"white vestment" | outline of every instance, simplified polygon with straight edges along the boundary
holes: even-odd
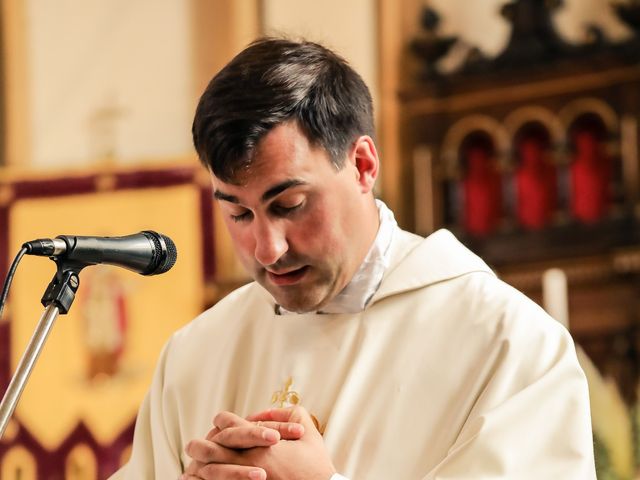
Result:
[[[460,244],[448,231],[439,231],[424,239],[400,230],[391,247],[390,264],[374,297],[363,311],[353,314],[307,314],[277,315],[273,298],[256,282],[238,289],[172,336],[163,351],[149,392],[139,412],[131,461],[114,478],[175,480],[190,461],[183,451],[188,441],[206,436],[215,414],[226,409],[243,416],[281,404],[299,403],[315,416],[324,430],[324,443],[338,472],[353,480],[427,479],[593,480],[595,475],[587,384],[568,332],[532,301],[495,277],[484,262]]]

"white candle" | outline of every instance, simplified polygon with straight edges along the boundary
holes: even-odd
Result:
[[[568,329],[569,327],[569,310],[568,301],[567,278],[563,270],[557,268],[553,268],[545,271],[542,278],[543,292],[543,305],[545,310],[554,318]]]

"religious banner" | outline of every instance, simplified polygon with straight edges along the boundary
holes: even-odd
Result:
[[[0,446],[0,469],[3,479],[55,478],[104,479],[126,460],[136,413],[149,384],[159,352],[171,333],[189,321],[203,309],[206,286],[213,280],[211,191],[208,180],[196,166],[163,170],[112,173],[70,178],[27,180],[3,184],[11,193],[4,206],[4,225],[0,226],[2,257],[6,262],[15,255],[24,241],[61,235],[120,236],[151,229],[168,236],[175,242],[179,253],[176,265],[164,275],[145,277],[121,268],[104,265],[87,267],[80,274],[80,286],[69,314],[58,317],[16,410],[12,423]],[[24,257],[14,279],[7,318],[0,331],[1,351],[10,353],[1,364],[3,393],[10,375],[14,371],[43,311],[40,299],[56,270],[55,262],[43,257]],[[7,266],[4,262],[1,274],[4,279]]]

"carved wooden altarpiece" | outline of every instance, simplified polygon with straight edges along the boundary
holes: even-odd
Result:
[[[423,64],[420,83],[401,92],[401,129],[405,185],[415,186],[406,190],[405,203],[413,206],[413,229],[422,235],[446,226],[493,266],[503,278],[537,301],[541,301],[541,277],[546,268],[559,267],[567,273],[569,289],[570,330],[602,372],[616,378],[626,400],[634,402],[640,362],[640,165],[638,155],[638,121],[640,117],[640,1],[617,5],[617,14],[633,33],[627,40],[611,44],[596,27],[589,27],[591,42],[580,45],[566,44],[554,30],[552,16],[560,1],[520,0],[505,4],[501,13],[512,26],[509,42],[499,56],[487,59],[474,49],[458,70],[443,75],[434,66],[455,43],[455,37],[440,38],[437,33],[438,14],[427,8],[422,19],[423,33],[411,44],[412,55],[417,55]]]

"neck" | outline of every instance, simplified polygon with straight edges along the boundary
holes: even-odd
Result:
[[[362,244],[359,253],[359,260],[358,264],[362,263],[370,249],[377,235],[380,225],[379,211],[372,194],[365,202],[365,205],[362,225],[363,227]]]

